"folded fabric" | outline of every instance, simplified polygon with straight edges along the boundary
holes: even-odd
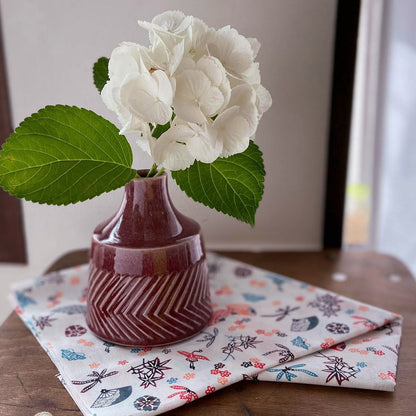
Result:
[[[395,378],[401,332],[401,316],[292,279],[214,254],[208,254],[213,311],[209,327],[191,339],[169,346],[150,348],[125,348],[100,340],[88,330],[85,321],[88,269],[85,265],[50,274],[14,287],[13,296],[17,312],[59,370],[59,378],[85,416],[119,416],[163,413],[241,380],[260,380],[328,385],[393,391],[395,384]]]

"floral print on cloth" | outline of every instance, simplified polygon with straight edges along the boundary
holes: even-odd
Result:
[[[158,414],[183,405],[241,380],[259,380],[279,382],[314,384],[393,391],[396,381],[396,369],[401,332],[401,316],[283,276],[210,253],[208,259],[213,306],[213,313],[207,328],[193,338],[173,345],[151,348],[133,348],[121,347],[97,338],[87,328],[85,318],[88,269],[87,265],[56,272],[14,287],[13,297],[17,312],[59,370],[61,381],[85,416],[104,416]]]

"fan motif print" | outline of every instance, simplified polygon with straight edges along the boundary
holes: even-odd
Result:
[[[79,266],[16,285],[13,294],[16,311],[58,368],[59,378],[85,416],[101,416],[128,415],[133,416],[159,414],[191,402],[241,380],[315,384],[331,386],[393,391],[396,383],[396,371],[401,335],[401,316],[292,279],[214,254],[208,254],[207,259],[210,275],[210,286],[213,312],[208,326],[196,336],[180,343],[158,347],[124,347],[99,339],[89,331],[85,321],[88,265]]]

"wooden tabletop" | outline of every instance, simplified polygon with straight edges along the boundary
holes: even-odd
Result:
[[[404,315],[402,343],[400,351],[395,393],[333,387],[267,382],[240,382],[165,414],[172,416],[221,416],[316,415],[354,415],[401,416],[415,414],[416,402],[416,360],[415,356],[416,336],[416,284],[410,272],[403,264],[393,257],[369,252],[347,251],[326,251],[309,253],[251,253],[233,252],[221,253],[230,257],[328,289],[349,297]],[[35,339],[16,314],[12,313],[0,328],[0,416],[34,416],[37,412],[48,411],[54,416],[82,416],[80,411],[56,377],[57,370]],[[87,262],[88,255],[86,250],[70,253],[57,260],[47,271],[55,270]],[[344,272],[349,278],[344,282],[338,282],[331,278],[334,272]]]

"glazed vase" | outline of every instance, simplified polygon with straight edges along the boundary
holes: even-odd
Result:
[[[139,176],[126,185],[123,199],[120,208],[114,216],[96,227],[93,234],[91,247],[86,322],[91,331],[103,340],[120,345],[146,347],[169,344],[189,338],[201,331],[207,324],[212,311],[211,306],[205,251],[200,227],[197,222],[179,213],[174,207],[168,194],[167,175],[152,177],[143,177],[147,172],[139,171]]]

